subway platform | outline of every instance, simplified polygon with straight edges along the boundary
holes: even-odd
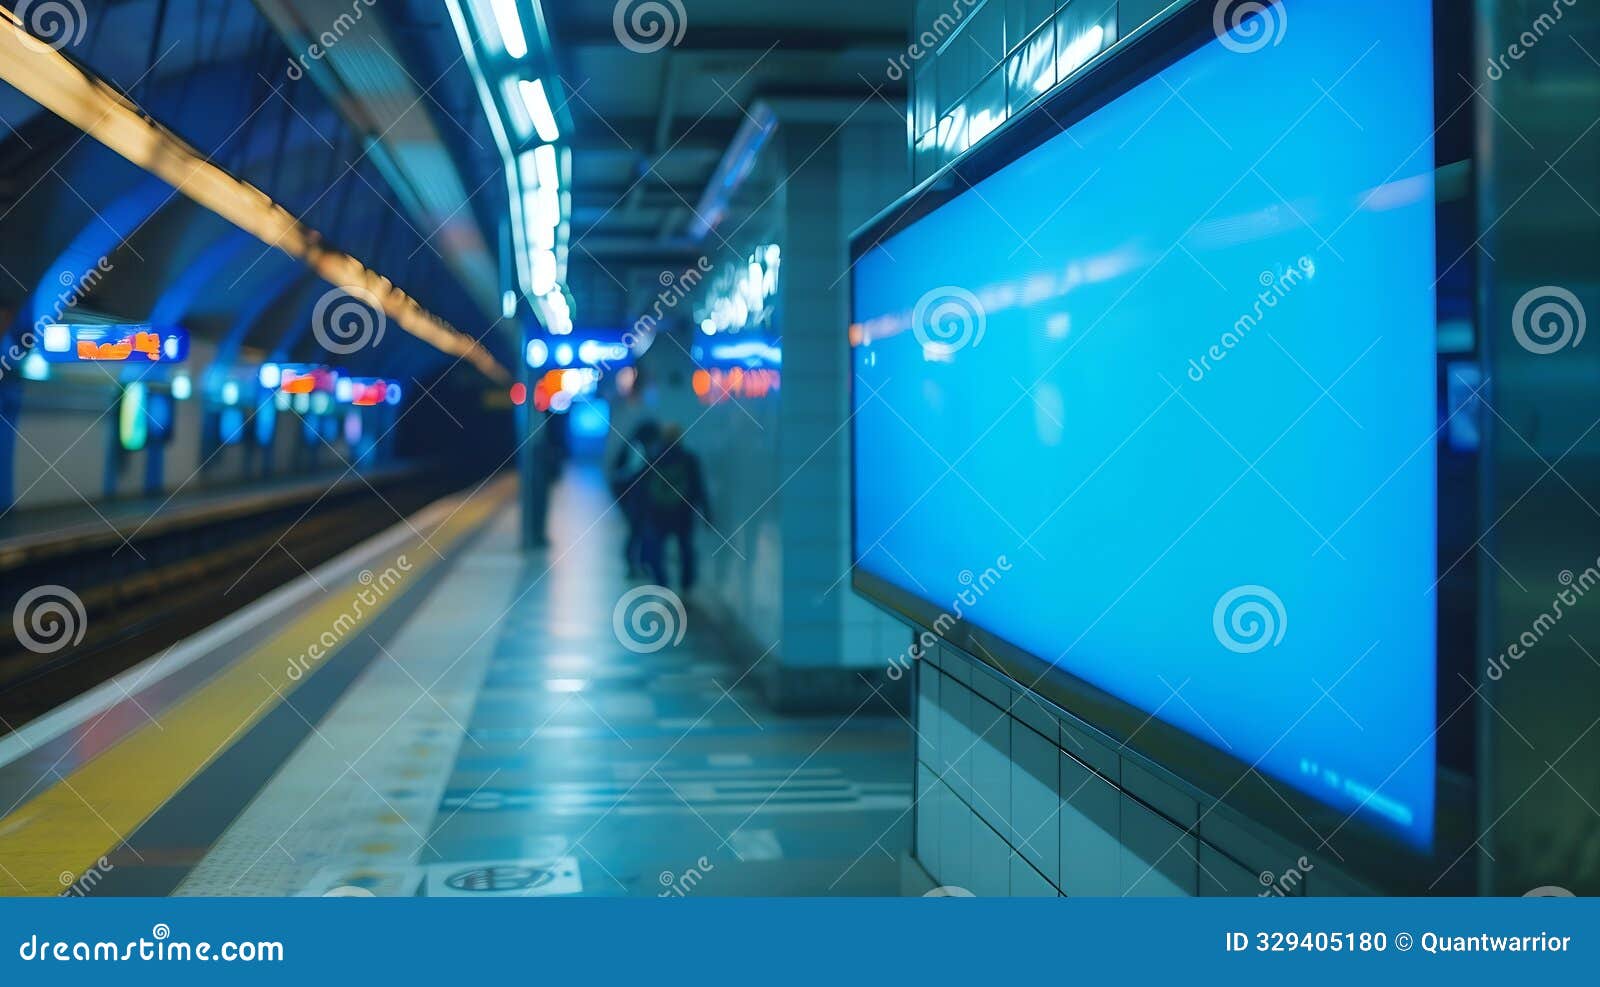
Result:
[[[550,549],[522,554],[514,483],[506,478],[443,500],[0,741],[0,890],[9,895],[378,896],[590,895],[890,895],[902,893],[911,817],[911,725],[879,708],[827,716],[781,716],[762,702],[756,667],[724,653],[715,624],[690,602],[682,614],[657,608],[666,635],[618,610],[650,592],[625,578],[621,523],[598,474],[574,469],[553,491]]]

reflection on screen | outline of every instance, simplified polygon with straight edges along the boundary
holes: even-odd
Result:
[[[1385,827],[1419,847],[1431,843],[1435,760],[1435,280],[1431,10],[1428,0],[1288,0],[1275,45],[1209,44],[859,257],[854,286],[856,553],[861,570],[969,621],[1345,813]],[[969,583],[1003,556],[1010,568],[976,599]]]

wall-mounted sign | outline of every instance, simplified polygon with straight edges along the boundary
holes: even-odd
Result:
[[[39,351],[47,361],[59,363],[75,362],[122,363],[181,363],[188,357],[189,341],[187,332],[177,328],[158,330],[147,324],[117,325],[88,325],[55,323],[44,326]]]
[[[340,378],[336,394],[340,401],[359,407],[372,407],[382,404],[397,405],[401,399],[401,387],[398,382],[379,378],[356,377],[352,378]]]

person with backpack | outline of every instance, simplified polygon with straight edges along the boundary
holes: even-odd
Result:
[[[641,553],[647,576],[659,585],[668,586],[665,560],[667,541],[675,543],[679,559],[680,591],[686,595],[692,590],[697,574],[697,561],[694,546],[694,527],[696,520],[710,521],[710,509],[699,458],[682,445],[683,430],[675,424],[666,424],[661,430],[640,484],[645,493],[641,499],[644,528]]]

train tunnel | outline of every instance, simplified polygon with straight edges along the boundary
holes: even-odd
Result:
[[[1600,302],[1600,12],[1576,0],[806,0],[12,0],[0,18],[0,608],[0,895],[9,897],[1266,898],[1581,896],[1600,889],[1600,593],[1600,347],[1584,333]]]

